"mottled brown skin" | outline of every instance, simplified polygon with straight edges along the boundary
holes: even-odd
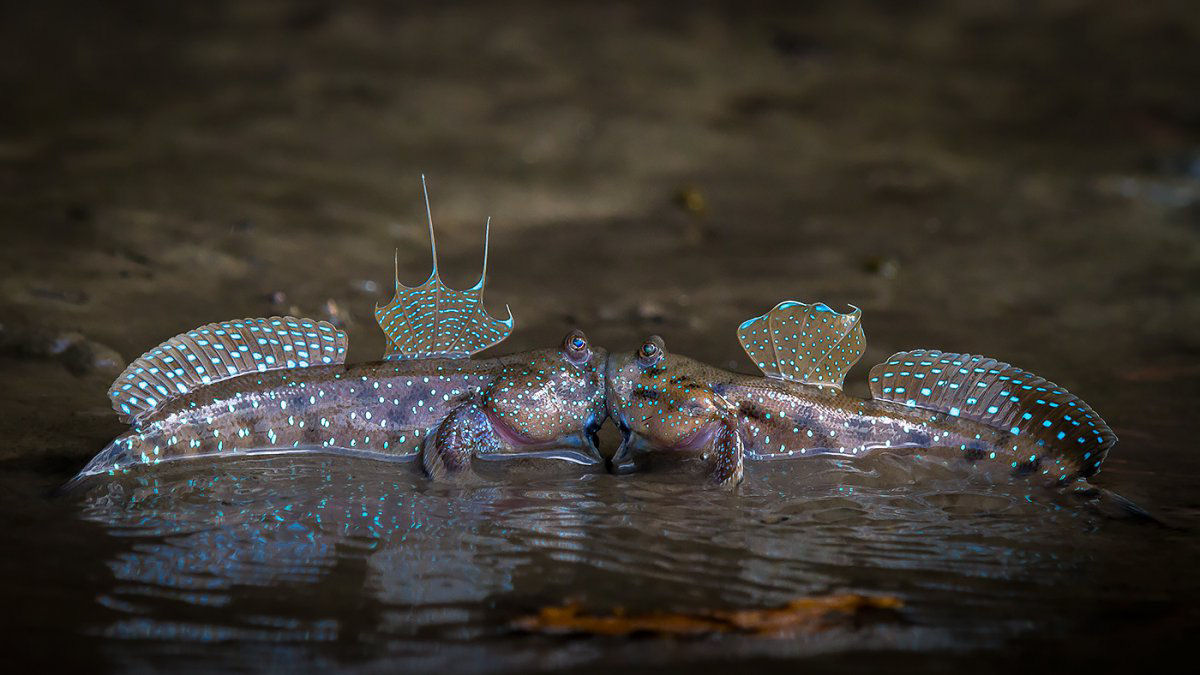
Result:
[[[661,339],[654,335],[636,352],[614,353],[609,356],[606,379],[608,412],[623,433],[623,442],[612,462],[618,470],[650,456],[702,459],[710,481],[728,486],[742,480],[744,459],[770,459],[832,453],[853,456],[881,448],[922,448],[934,446],[959,448],[967,459],[1000,459],[1027,470],[1036,468],[1038,448],[1029,440],[970,421],[925,410],[848,396],[835,389],[731,372],[666,352]]]
[[[186,457],[281,452],[324,451],[391,459],[420,458],[425,471],[434,478],[463,473],[473,457],[547,456],[583,463],[599,463],[595,434],[606,417],[603,380],[606,351],[574,348],[572,339],[583,334],[573,330],[561,347],[486,359],[424,359],[289,369],[247,374],[211,384],[164,403],[96,456],[79,477]]]

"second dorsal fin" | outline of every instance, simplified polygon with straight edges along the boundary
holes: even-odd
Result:
[[[1098,472],[1108,451],[1117,441],[1116,435],[1100,416],[1087,404],[1069,391],[1030,372],[984,356],[920,349],[895,354],[886,361],[873,367],[868,378],[873,398],[971,420],[1014,435],[1032,438],[1036,445],[1054,451],[1054,456],[1043,459],[1046,474],[1052,472],[1062,481],[1076,474],[1086,477]],[[1028,459],[1037,462],[1038,453]]]
[[[808,304],[791,300],[780,303],[764,315],[747,320],[739,326],[738,337],[745,351],[767,377],[841,389],[846,374],[859,359],[865,349],[865,337],[860,323],[862,311],[852,306],[852,311],[845,314],[834,311],[823,303]]]
[[[474,287],[464,290],[454,290],[445,285],[439,277],[436,247],[427,190],[425,194],[434,267],[428,280],[419,286],[410,288],[400,283],[396,269],[395,295],[392,301],[375,309],[375,316],[388,341],[384,356],[385,360],[428,358],[465,358],[501,342],[511,334],[514,323],[511,310],[506,320],[495,319],[487,313],[483,303],[483,293],[486,277],[488,242],[490,235],[490,218],[485,226],[485,241],[483,271]]]
[[[125,422],[137,422],[167,401],[213,383],[252,372],[344,363],[348,338],[345,333],[326,322],[287,316],[266,318],[251,318],[208,324],[171,338],[134,360],[114,382],[108,392],[114,408]]]

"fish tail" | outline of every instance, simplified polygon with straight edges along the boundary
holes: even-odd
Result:
[[[236,449],[213,434],[201,434],[201,430],[189,425],[165,427],[153,424],[142,428],[135,428],[117,437],[95,456],[70,483],[76,484],[92,476],[104,474],[112,475],[136,467],[159,464],[166,461],[188,457],[210,456],[235,453]]]
[[[163,451],[161,442],[156,444],[149,435],[129,432],[114,439],[102,450],[75,476],[59,488],[59,492],[69,492],[94,476],[104,474],[112,474],[135,465],[161,461]],[[159,450],[155,455],[155,448]]]
[[[899,353],[872,368],[869,377],[873,398],[905,406],[930,410],[973,421],[1010,434],[1030,447],[1046,449],[1031,456],[1030,461],[1039,463],[1046,473],[1054,473],[1060,481],[1076,477],[1087,477],[1097,473],[1110,448],[1117,442],[1117,437],[1100,416],[1086,403],[1065,389],[1034,374],[987,357],[922,349]]]

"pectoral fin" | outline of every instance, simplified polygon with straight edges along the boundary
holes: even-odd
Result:
[[[711,446],[709,454],[709,480],[715,484],[731,486],[740,483],[743,477],[744,453],[744,445],[735,419],[730,416],[722,419],[719,429],[711,442]]]
[[[430,478],[441,479],[464,473],[470,468],[472,455],[496,451],[500,447],[501,441],[486,414],[475,402],[466,402],[454,409],[426,438],[422,447],[421,458],[425,472]]]

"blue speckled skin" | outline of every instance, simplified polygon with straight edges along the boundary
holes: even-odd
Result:
[[[420,457],[423,470],[433,478],[465,474],[473,458],[536,456],[593,464],[601,462],[595,433],[606,418],[603,377],[606,351],[592,348],[581,330],[570,331],[559,348],[476,361],[469,357],[506,339],[513,330],[514,318],[493,319],[484,306],[490,219],[485,227],[483,268],[476,284],[467,290],[450,289],[440,279],[432,215],[425,190],[433,271],[417,288],[400,284],[397,258],[394,298],[374,312],[386,339],[385,362],[344,366],[348,336],[328,322],[289,316],[241,319],[207,324],[171,338],[131,362],[108,390],[116,413],[134,426],[97,455],[75,479],[186,457],[313,451],[345,453],[392,459]]]
[[[611,354],[606,371],[608,411],[625,438],[613,461],[615,466],[631,464],[648,455],[691,456],[704,460],[710,480],[720,484],[735,484],[741,480],[743,459],[772,459],[830,453],[853,456],[883,448],[957,447],[968,459],[1003,461],[1014,469],[1047,471],[1059,476],[1078,469],[1069,460],[1056,458],[1044,468],[1037,457],[1043,453],[1033,438],[1017,436],[968,420],[888,402],[855,398],[833,389],[776,379],[737,374],[681,356],[667,353],[657,337],[655,358],[647,358],[643,351]]]
[[[603,380],[606,352],[602,349],[569,350],[577,331],[567,336],[562,347],[486,359],[425,359],[287,369],[243,375],[211,384],[164,403],[113,442],[86,466],[79,477],[127,470],[132,467],[186,457],[322,450],[392,459],[421,458],[425,471],[435,477],[456,473],[467,467],[471,457],[550,456],[582,463],[600,463],[594,434],[606,417]]]

